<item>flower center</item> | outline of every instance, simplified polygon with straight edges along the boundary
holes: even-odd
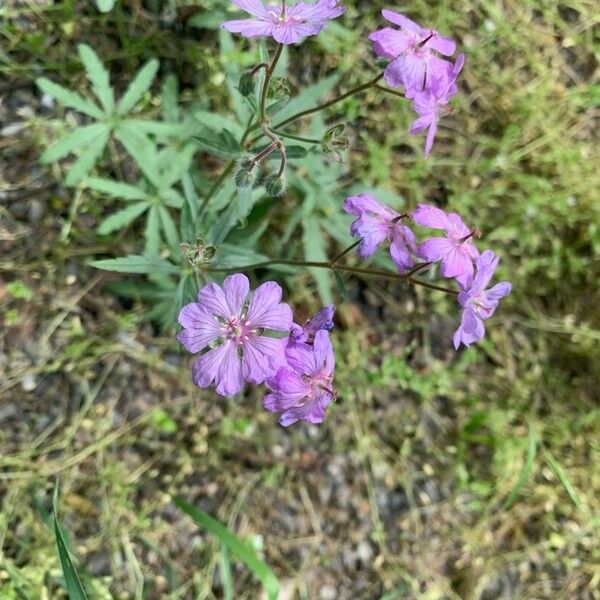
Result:
[[[242,344],[248,340],[250,336],[254,333],[250,326],[250,322],[248,321],[243,317],[234,317],[227,320],[222,324],[222,332],[227,341],[233,340],[237,344]]]
[[[471,298],[470,302],[473,307],[476,314],[480,317],[484,319],[488,318],[492,314],[493,310],[487,303],[487,299],[484,293],[481,293]]]

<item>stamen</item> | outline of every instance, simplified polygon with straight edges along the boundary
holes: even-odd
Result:
[[[420,48],[424,46],[429,40],[433,38],[435,34],[434,33],[433,31],[430,31],[428,36],[417,45],[418,48]]]
[[[460,239],[459,241],[460,245],[472,237],[480,237],[481,233],[479,229],[477,228],[473,228],[473,230],[466,236]]]

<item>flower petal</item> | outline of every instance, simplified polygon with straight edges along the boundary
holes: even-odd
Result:
[[[313,4],[308,4],[304,2],[298,2],[294,7],[290,9],[288,14],[292,17],[307,21],[324,21],[336,18],[343,14],[346,9],[338,0],[319,0]]]
[[[221,336],[221,326],[214,317],[202,309],[198,303],[192,303],[183,307],[179,315],[178,321],[185,328],[177,336],[178,341],[190,352],[196,353],[202,350]]]
[[[378,201],[375,197],[365,193],[357,196],[347,197],[342,206],[344,211],[354,216],[361,217],[366,211],[382,217],[383,219],[392,220],[400,215],[399,213]]]
[[[436,207],[425,204],[419,204],[413,213],[412,216],[414,222],[421,226],[438,229],[445,229],[449,227],[450,223],[448,217],[444,211]]]
[[[316,332],[314,343],[314,363],[317,371],[321,371],[325,367],[328,373],[333,373],[335,366],[335,358],[332,345],[330,340],[329,333],[324,330]]]
[[[279,368],[286,364],[285,353],[285,341],[280,339],[265,337],[267,336],[253,336],[243,343],[242,372],[244,379],[250,383],[259,384],[275,374]]]
[[[276,42],[283,44],[293,44],[299,42],[305,37],[318,34],[327,24],[323,22],[319,23],[297,23],[290,21],[274,25],[272,35]]]
[[[387,9],[383,9],[382,14],[385,19],[395,24],[408,31],[421,34],[424,30],[416,23],[403,15],[394,11]]]
[[[221,287],[215,283],[210,283],[202,288],[199,292],[198,297],[198,303],[202,309],[212,315],[217,315],[224,318],[228,318],[233,316],[231,312],[224,293]]]
[[[272,35],[274,27],[272,23],[248,19],[241,20],[233,20],[225,22],[220,26],[232,33],[238,33],[247,38]]]
[[[223,355],[216,379],[216,389],[217,393],[223,396],[232,396],[237,394],[242,391],[244,384],[244,379],[242,375],[241,360],[238,354],[235,342],[231,341],[225,344],[226,350]]]
[[[368,39],[373,42],[374,51],[377,56],[391,59],[395,59],[407,49],[409,45],[410,38],[402,32],[392,28],[386,27],[371,34]]]
[[[228,344],[224,344],[213,349],[200,356],[194,363],[192,367],[192,379],[195,385],[200,388],[204,388],[209,387],[217,376],[221,364],[228,349]]]
[[[280,302],[282,295],[282,289],[276,282],[265,282],[254,291],[250,304],[247,317],[252,327],[261,327],[281,331],[289,331],[293,320],[291,308],[286,304]]]
[[[223,287],[225,297],[230,310],[230,314],[235,316],[240,315],[242,307],[248,295],[249,289],[249,279],[243,274],[236,274],[229,276],[224,280]]]
[[[267,9],[263,4],[261,0],[232,0],[233,4],[252,15],[264,19],[269,19],[269,13]]]
[[[439,35],[439,33],[435,32],[435,35],[428,41],[427,46],[445,56],[450,56],[454,54],[456,50],[456,43],[452,39]]]
[[[405,242],[401,237],[397,236],[392,241],[390,248],[390,254],[400,274],[413,267],[414,262]]]
[[[440,260],[449,254],[454,247],[454,243],[446,238],[437,237],[425,240],[419,247],[417,252],[418,256],[428,262],[434,262]]]

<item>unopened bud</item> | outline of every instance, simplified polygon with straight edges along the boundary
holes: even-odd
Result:
[[[285,182],[283,177],[278,175],[271,175],[266,178],[265,183],[265,188],[268,195],[272,197],[278,197],[282,196],[285,190]]]
[[[183,254],[190,264],[195,267],[200,267],[208,265],[216,253],[216,248],[211,245],[205,245],[202,239],[198,238],[195,243],[192,244],[182,243],[180,247]]]
[[[242,96],[247,97],[254,93],[255,89],[255,80],[253,74],[250,72],[246,72],[241,75],[239,82],[238,88]]]
[[[243,189],[251,187],[254,183],[256,178],[256,164],[251,156],[244,156],[238,160],[238,168],[235,174],[235,183],[237,187]]]

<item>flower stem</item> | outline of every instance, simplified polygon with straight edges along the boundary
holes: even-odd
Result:
[[[298,261],[279,259],[274,259],[267,261],[238,267],[222,268],[210,268],[206,270],[209,272],[233,272],[254,270],[262,268],[267,268],[271,266],[278,265],[292,266],[310,268],[320,268],[335,271],[339,271],[351,273],[357,275],[372,277],[380,277],[388,279],[404,281],[414,285],[456,296],[458,291],[423,281],[412,276],[411,272],[402,274],[379,270],[372,270],[355,267],[346,266],[325,262]]]
[[[276,51],[271,64],[266,71],[266,73],[261,95],[259,113],[259,118],[260,122],[266,121],[266,103],[270,82],[283,50],[283,44],[278,44]],[[284,4],[283,10],[285,10],[285,6]]]
[[[331,266],[336,265],[336,263],[340,260],[354,249],[362,240],[358,239],[360,240],[355,241],[351,246],[347,248],[330,261]]]
[[[399,97],[403,99],[406,99],[405,95],[392,89],[380,85],[376,85],[375,88],[386,93]]]
[[[329,101],[315,107],[302,111],[275,125],[274,129],[278,129],[290,124],[295,121],[306,116],[310,115],[330,107],[342,101],[347,98],[366,90],[376,85],[383,77],[383,72],[373,79],[363,84],[352,89],[341,95],[336,97]]]
[[[280,137],[297,141],[311,144],[315,144],[320,145],[322,142],[322,140],[316,139],[307,138],[286,133],[277,130],[273,130],[274,133]]]

